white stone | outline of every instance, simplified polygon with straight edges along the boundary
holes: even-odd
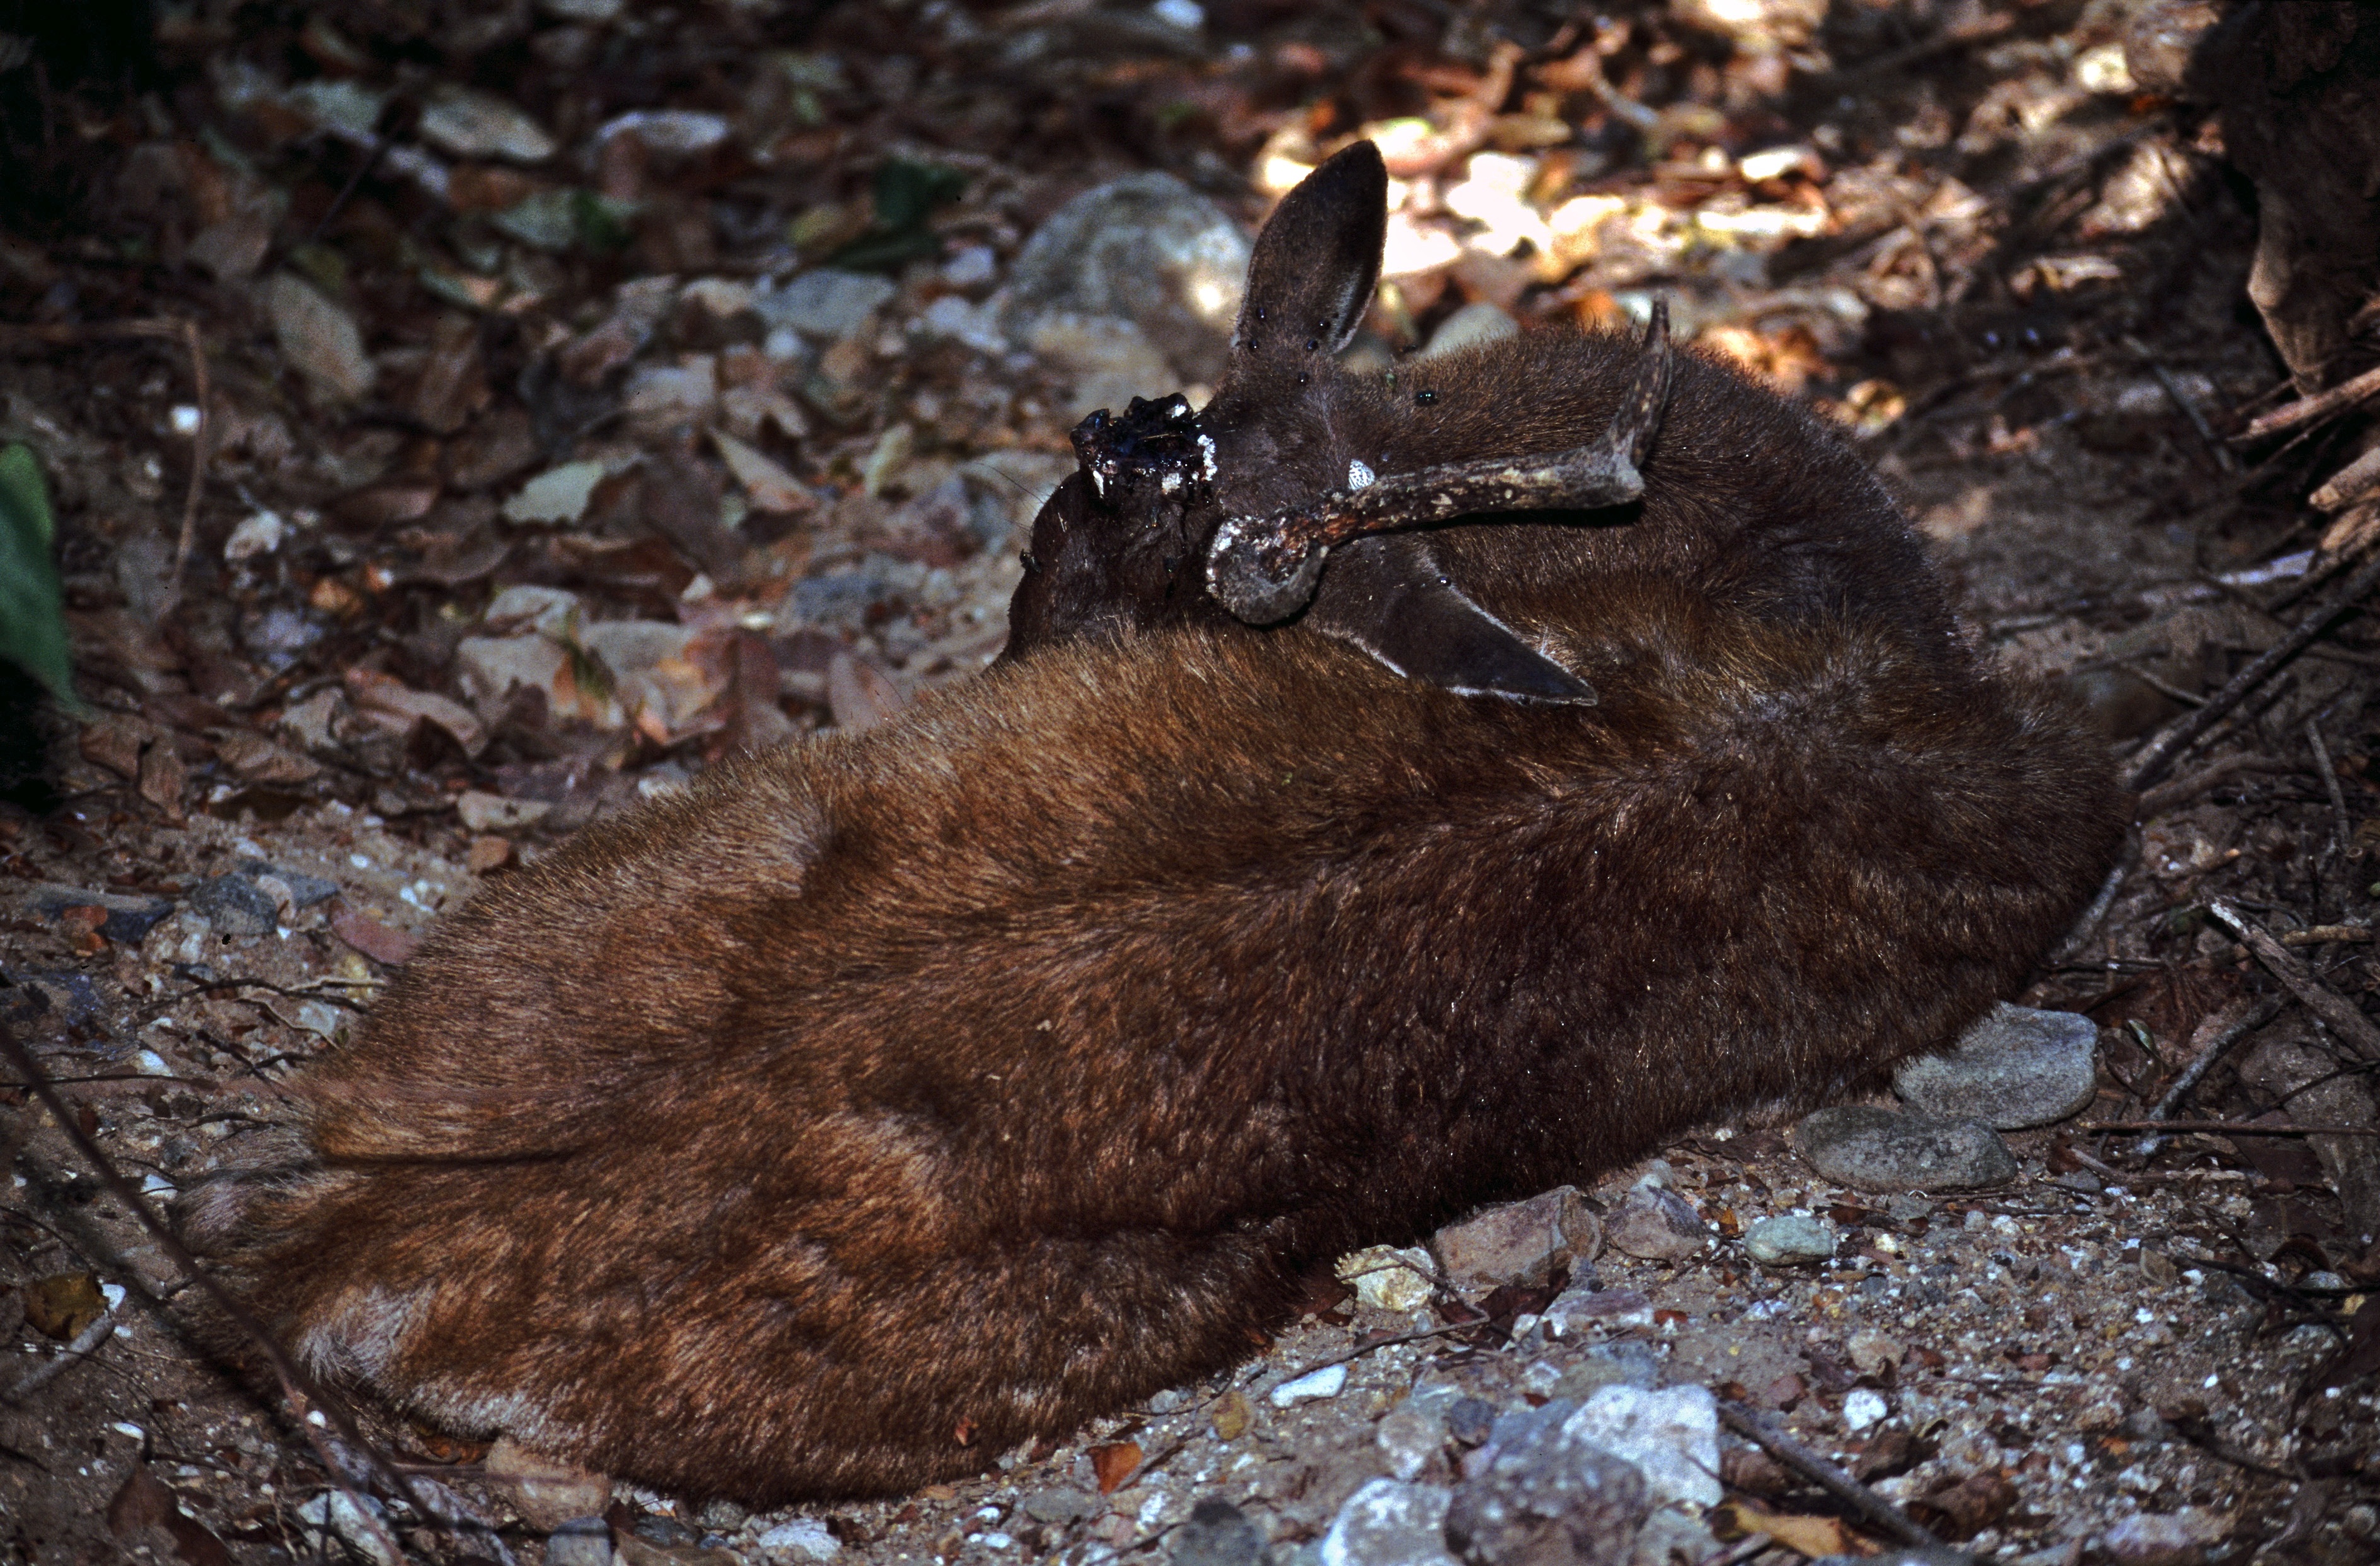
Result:
[[[832,1560],[840,1553],[840,1543],[822,1522],[810,1518],[796,1518],[770,1528],[759,1536],[757,1545],[760,1551],[773,1560],[785,1561],[811,1560],[821,1561]]]
[[[1269,1399],[1275,1407],[1287,1408],[1300,1403],[1335,1397],[1342,1389],[1348,1377],[1345,1365],[1335,1365],[1301,1376],[1273,1388]]]
[[[1681,1500],[1702,1507],[1719,1503],[1717,1402],[1709,1390],[1694,1385],[1651,1391],[1622,1384],[1602,1387],[1564,1423],[1564,1432],[1636,1464],[1645,1476],[1648,1493],[1656,1506]]]
[[[1451,1493],[1443,1487],[1381,1478],[1367,1482],[1343,1503],[1324,1538],[1319,1551],[1321,1566],[1455,1566],[1454,1558],[1444,1548],[1443,1529]]]

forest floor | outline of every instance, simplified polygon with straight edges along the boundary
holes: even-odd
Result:
[[[1296,175],[1355,133],[1381,140],[1396,179],[1389,280],[1357,353],[1410,352],[1454,316],[1533,331],[1626,322],[1667,298],[1677,334],[1838,419],[1907,505],[1982,646],[2070,685],[2123,751],[2204,698],[2317,602],[2306,559],[2329,520],[2304,502],[2350,437],[2331,425],[2248,443],[2246,422],[2294,395],[2243,293],[2256,219],[2205,117],[2131,86],[2107,0],[1682,0],[1586,9],[1518,0],[963,4],[193,4],[159,6],[152,50],[75,56],[71,39],[0,67],[0,438],[33,447],[50,481],[84,719],[58,723],[54,771],[0,808],[0,1010],[103,1146],[161,1204],[275,1110],[277,1082],[349,1031],[423,929],[594,815],[671,787],[723,753],[882,717],[996,654],[1026,523],[1072,463],[1065,431],[1088,407],[1212,382],[1230,301],[1069,297],[1035,317],[1026,243],[1075,196],[1161,169],[1170,210],[1252,228]],[[2375,987],[2380,637],[2347,617],[2143,795],[2130,869],[2104,920],[2018,999],[2101,1025],[2101,1093],[2073,1122],[2010,1135],[2022,1173],[1997,1190],[1885,1201],[1823,1182],[1774,1127],[1718,1127],[1586,1193],[1608,1210],[1649,1173],[1711,1225],[1694,1257],[1592,1263],[1646,1312],[1559,1340],[1526,1322],[1541,1293],[1394,1315],[1333,1297],[1230,1375],[918,1496],[751,1517],[624,1488],[610,1502],[622,1561],[1186,1560],[1196,1501],[1230,1499],[1297,1566],[1365,1480],[1439,1471],[1387,1415],[1433,1388],[1510,1410],[1631,1377],[1711,1387],[1755,1406],[1961,1548],[2037,1562],[2368,1561],[2380,1548],[2380,1269],[2372,1135],[2238,1135],[2246,1123],[2374,1129],[2369,1069],[2208,914],[2217,899],[2251,912],[2350,1011]],[[187,1282],[17,1083],[0,1079],[0,1548],[14,1560],[267,1561],[342,1549],[324,1462],[286,1404],[223,1372],[178,1329]],[[1639,1560],[1791,1561],[1890,1543],[1870,1520],[1730,1437],[1726,1505],[1639,1545]],[[499,1524],[493,1538],[406,1531],[420,1559],[561,1559],[471,1446],[372,1414],[374,1437]],[[1752,1263],[1742,1230],[1793,1211],[1828,1218],[1843,1240],[1816,1269]],[[2285,1002],[2159,1111],[2214,1020],[2267,994]],[[1274,1400],[1273,1388],[1347,1355],[1334,1396]],[[2190,1120],[2154,1149],[2109,1123]]]

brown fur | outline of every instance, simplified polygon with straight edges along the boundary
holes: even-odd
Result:
[[[438,1424],[493,1432],[644,1484],[756,1501],[892,1490],[978,1469],[1001,1451],[1232,1363],[1290,1307],[1301,1271],[1360,1244],[1409,1240],[1467,1208],[1623,1164],[1695,1123],[1758,1106],[1811,1104],[1944,1039],[2011,987],[2091,893],[2119,832],[2106,760],[2058,710],[1970,663],[1891,508],[1840,446],[1721,370],[1687,364],[1635,521],[1464,527],[1439,536],[1466,588],[1600,694],[1594,707],[1458,696],[1403,678],[1339,639],[1226,624],[1186,594],[1023,603],[1026,655],[883,726],[715,768],[684,794],[597,826],[444,921],[378,1007],[366,1038],[304,1077],[311,1152],[203,1198],[203,1227],[247,1268],[260,1308],[311,1358]],[[1500,418],[1457,402],[1466,455],[1580,438],[1619,395],[1627,349],[1535,340],[1434,372],[1469,398],[1508,375]],[[1307,484],[1346,450],[1294,408],[1270,437]],[[1123,547],[1079,488],[1071,550]],[[1444,460],[1443,432],[1416,434],[1391,463]]]

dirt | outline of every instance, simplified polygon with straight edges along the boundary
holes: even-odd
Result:
[[[356,1026],[412,933],[591,816],[669,785],[731,749],[881,716],[920,686],[970,677],[996,649],[1024,520],[1067,464],[1065,367],[912,327],[941,298],[979,306],[1049,213],[1107,177],[1165,168],[1252,226],[1289,163],[1355,132],[1439,138],[1405,165],[1413,221],[1459,240],[1480,231],[1438,206],[1477,152],[1529,161],[1528,209],[1607,198],[1625,221],[1559,264],[1455,246],[1375,311],[1372,346],[1402,352],[1463,303],[1486,298],[1534,329],[1616,320],[1658,291],[1691,335],[1845,420],[1937,551],[1980,644],[2075,686],[2129,754],[2322,600],[2285,567],[2330,525],[2303,500],[2362,439],[2351,419],[2249,443],[2246,421],[2294,394],[2244,289],[2257,235],[2250,188],[2221,162],[2221,122],[2111,77],[2128,5],[1948,3],[1571,7],[1214,4],[1192,30],[1139,7],[716,5],[648,7],[242,5],[164,6],[136,46],[44,34],[0,87],[17,183],[1,196],[0,434],[40,454],[57,502],[66,606],[87,716],[48,715],[49,772],[0,807],[0,1010],[113,1160],[160,1201],[274,1118],[279,1081]],[[2010,1135],[2023,1172],[2000,1190],[1890,1198],[1825,1186],[1771,1126],[1715,1127],[1589,1193],[1605,1208],[1650,1173],[1711,1225],[1707,1250],[1676,1266],[1601,1255],[1598,1280],[1647,1296],[1649,1320],[1549,1338],[1526,1292],[1395,1317],[1333,1296],[1233,1373],[920,1495],[751,1518],[623,1489],[612,1508],[622,1560],[807,1560],[760,1536],[802,1516],[867,1562],[1151,1560],[1180,1549],[1196,1499],[1237,1502],[1286,1565],[1309,1566],[1339,1502],[1394,1463],[1381,1420],[1418,1386],[1522,1407],[1643,1364],[1755,1406],[1961,1548],[2040,1561],[2370,1560],[2380,1548],[2380,1251],[2362,1238],[2374,1138],[2180,1131],[2143,1156],[2139,1131],[2202,1025],[2241,996],[2281,1001],[2164,1118],[2373,1127],[2363,1062],[2209,916],[2223,898],[2278,932],[2350,1008],[2373,989],[2374,639],[2350,616],[2192,752],[2143,805],[2139,852],[2105,918],[2018,1001],[2088,1013],[2104,1029],[2099,1100],[2066,1124]],[[281,1560],[323,1550],[322,1430],[193,1340],[188,1283],[19,1086],[0,1086],[0,1539],[13,1560]],[[776,275],[835,256],[885,267],[897,293],[862,334],[772,361],[758,330],[685,303],[598,367],[626,283]],[[569,628],[638,619],[686,633],[631,682],[582,658],[535,692],[475,696],[457,651],[500,590],[576,593]],[[1729,1510],[1644,1550],[1782,1562],[1891,1542],[1875,1524],[1730,1437]],[[519,1560],[548,1550],[480,1449],[365,1411],[374,1439],[470,1499]],[[504,98],[568,152],[547,161],[453,150],[419,128],[455,86]],[[1763,1269],[1739,1238],[1760,1217],[1800,1210],[1839,1226],[1833,1262]],[[197,392],[181,342],[108,330],[161,318],[198,323],[210,381],[192,550],[177,569]],[[503,515],[528,479],[576,459],[607,464],[583,511],[557,524]],[[625,113],[716,114],[730,133],[691,153],[598,134]],[[263,932],[192,905],[205,884],[267,863]],[[640,413],[625,388],[706,355],[707,393]],[[310,339],[273,308],[291,278],[354,325]],[[143,933],[41,892],[54,884],[168,911]],[[417,1559],[494,1557],[490,1538],[406,1529]],[[1343,1357],[1336,1395],[1277,1408],[1274,1385]],[[2160,1558],[2119,1524],[2145,1514],[2200,1530]],[[577,225],[549,245],[496,224],[527,203]],[[55,1359],[91,1319],[88,1280],[115,1329],[71,1366]],[[745,442],[790,484],[735,473],[711,430]],[[362,88],[378,120],[298,113]],[[1743,161],[1779,147],[1807,153],[1762,179]],[[926,504],[955,475],[960,512]]]

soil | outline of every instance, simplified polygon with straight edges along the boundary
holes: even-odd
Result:
[[[1070,371],[1053,359],[911,328],[941,298],[979,305],[1048,214],[1108,177],[1167,169],[1253,227],[1290,164],[1359,131],[1405,139],[1402,200],[1447,256],[1384,295],[1367,346],[1404,352],[1466,302],[1500,305],[1530,330],[1614,321],[1665,295],[1680,329],[1844,421],[1930,540],[1982,646],[2074,686],[2124,753],[2212,692],[2324,597],[2301,559],[2331,523],[2304,499],[2363,439],[2352,417],[2249,442],[2247,420],[2295,394],[2243,289],[2257,233],[2251,189],[2225,168],[2219,119],[2126,85],[2118,44],[2134,5],[2046,0],[1633,5],[1219,3],[1206,6],[895,5],[261,5],[209,0],[40,30],[0,80],[0,439],[31,444],[51,481],[83,715],[45,710],[47,769],[0,806],[0,1012],[110,1159],[158,1203],[276,1115],[278,1082],[353,1029],[412,937],[488,879],[735,748],[882,716],[920,686],[971,677],[995,651],[1026,520],[1069,464]],[[1397,1463],[1383,1417],[1419,1386],[1519,1408],[1643,1366],[1755,1406],[1960,1548],[2039,1561],[2371,1560],[2380,1550],[2380,1293],[2370,1067],[2208,913],[2220,898],[2279,934],[2346,1008],[2368,1006],[2380,642],[2349,615],[2143,795],[2136,854],[2106,916],[2015,1001],[2088,1013],[2104,1029],[2099,1100],[2067,1124],[2011,1135],[2022,1174],[1996,1191],[1891,1197],[1827,1186],[1772,1126],[1717,1126],[1589,1193],[1604,1208],[1649,1175],[1697,1208],[1712,1241],[1684,1263],[1596,1257],[1600,1282],[1647,1296],[1649,1319],[1551,1338],[1527,1289],[1393,1317],[1320,1286],[1312,1312],[1232,1374],[917,1496],[754,1517],[622,1488],[610,1510],[622,1560],[808,1560],[770,1528],[811,1517],[852,1560],[986,1562],[1179,1555],[1198,1499],[1239,1504],[1283,1561],[1306,1566],[1342,1499]],[[333,1559],[324,1432],[193,1339],[188,1282],[11,1074],[0,1099],[0,1547],[17,1560]],[[635,619],[680,628],[638,709],[582,658],[541,690],[480,699],[457,652],[499,591],[565,590],[583,626]],[[620,326],[624,285],[775,276],[832,258],[895,286],[868,331],[774,360],[750,321],[678,302],[641,333]],[[1638,1558],[1784,1561],[1892,1543],[1874,1523],[1733,1437],[1727,1506]],[[364,1410],[372,1439],[466,1498],[494,1535],[399,1529],[414,1559],[563,1559],[477,1447]],[[1525,205],[1542,219],[1589,198],[1624,218],[1573,253],[1495,252],[1447,201],[1489,154],[1526,164]],[[441,121],[465,87],[510,103],[564,153],[509,157]],[[1823,1267],[1761,1268],[1742,1232],[1787,1211],[1829,1218],[1844,1238]],[[505,515],[526,480],[576,459],[606,465],[584,506],[558,523]],[[2268,994],[2279,1007],[2159,1112],[2206,1019]],[[1334,1359],[1349,1370],[1335,1396],[1276,1407],[1272,1387]],[[206,419],[182,337],[117,327],[193,322],[207,361]],[[243,917],[207,901],[237,872],[272,905]],[[2191,1121],[2154,1147],[2109,1122]],[[2153,1548],[2138,1517],[2198,1530]],[[713,430],[774,466],[755,480]]]

